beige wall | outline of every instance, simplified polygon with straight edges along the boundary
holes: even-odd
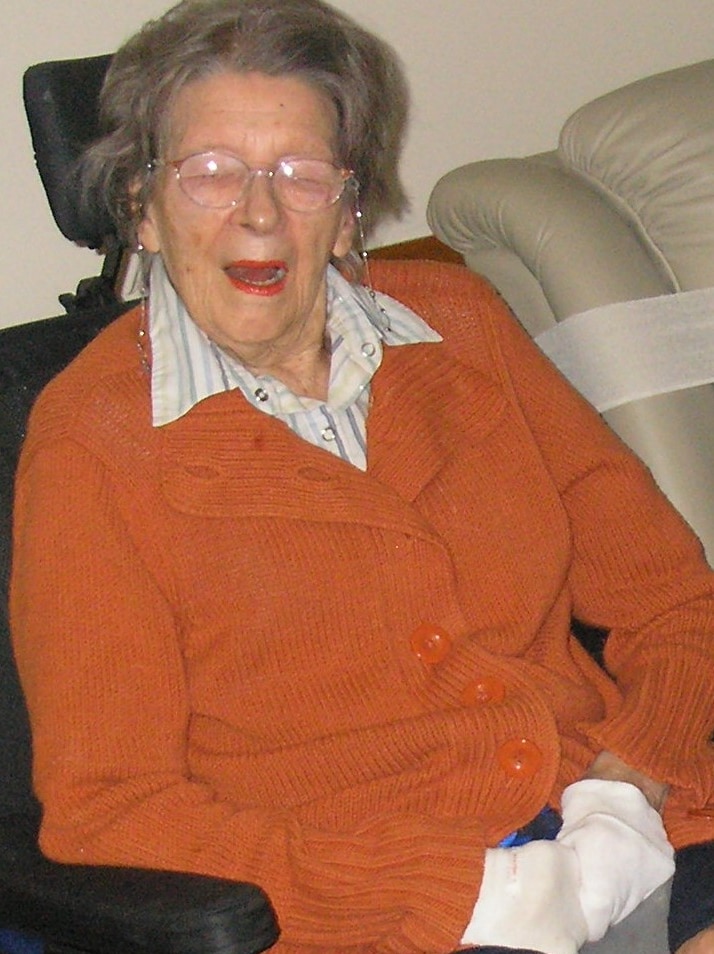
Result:
[[[519,155],[552,147],[563,119],[583,101],[642,75],[714,56],[714,19],[711,0],[438,0],[338,0],[336,4],[388,38],[401,53],[411,81],[414,105],[412,125],[402,171],[414,206],[408,218],[384,230],[378,238],[385,243],[426,233],[424,210],[432,184],[446,170],[471,160],[501,155]],[[5,6],[0,51],[0,120],[3,140],[0,157],[0,279],[4,302],[0,326],[57,313],[57,293],[73,290],[79,278],[97,272],[101,263],[93,253],[71,247],[55,228],[34,168],[21,102],[21,74],[26,66],[39,60],[88,55],[111,50],[140,23],[164,9],[170,0],[8,0]]]

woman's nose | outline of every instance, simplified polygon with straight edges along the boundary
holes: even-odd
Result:
[[[231,216],[232,220],[257,232],[268,232],[273,230],[281,220],[283,212],[279,202],[275,195],[272,176],[266,171],[256,170],[246,184],[244,191]]]

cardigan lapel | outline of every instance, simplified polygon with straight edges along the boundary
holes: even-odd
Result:
[[[422,489],[466,442],[471,445],[495,427],[506,404],[499,391],[473,371],[454,364],[440,344],[386,347],[383,364],[373,382],[372,405],[368,421],[368,469],[366,473],[293,434],[285,424],[251,407],[237,390],[221,394],[200,403],[182,418],[162,427],[161,483],[167,502],[180,511],[221,518],[264,516],[301,520],[340,522],[371,525],[433,539],[433,532],[412,505]]]
[[[383,365],[373,381],[372,406],[368,420],[368,467],[371,475],[395,488],[404,499],[414,501],[422,490],[456,454],[481,442],[499,423],[506,409],[506,401],[501,391],[478,372],[455,360],[445,345],[422,344],[385,349]]]
[[[210,398],[198,405],[182,418],[162,428],[161,482],[163,494],[170,506],[185,513],[222,519],[263,517],[304,521],[366,524],[431,537],[431,532],[416,512],[389,487],[330,453],[300,438],[281,422],[251,407],[237,390]]]

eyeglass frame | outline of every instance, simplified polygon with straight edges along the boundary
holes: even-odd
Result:
[[[357,195],[359,191],[359,182],[356,178],[353,170],[330,161],[303,156],[287,156],[279,158],[272,166],[252,168],[241,158],[233,153],[223,150],[209,150],[190,154],[178,160],[155,159],[148,163],[148,169],[153,172],[160,167],[173,169],[180,189],[188,199],[200,208],[215,211],[222,211],[237,207],[254,178],[263,176],[272,181],[285,165],[291,162],[302,161],[316,162],[332,168],[342,177],[342,187],[336,196],[328,203],[311,209],[295,209],[288,205],[273,191],[273,195],[282,206],[298,213],[318,212],[332,207],[341,199],[347,189],[352,188]],[[247,174],[244,184],[237,198],[233,199],[226,205],[205,205],[188,193],[182,184],[181,167],[192,158],[219,156],[235,160],[245,167]],[[285,176],[286,181],[290,181],[290,176]]]

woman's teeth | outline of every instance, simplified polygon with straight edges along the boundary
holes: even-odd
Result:
[[[268,287],[282,281],[286,275],[287,271],[283,266],[249,266],[242,265],[238,266],[231,266],[225,270],[231,279],[258,287]]]

